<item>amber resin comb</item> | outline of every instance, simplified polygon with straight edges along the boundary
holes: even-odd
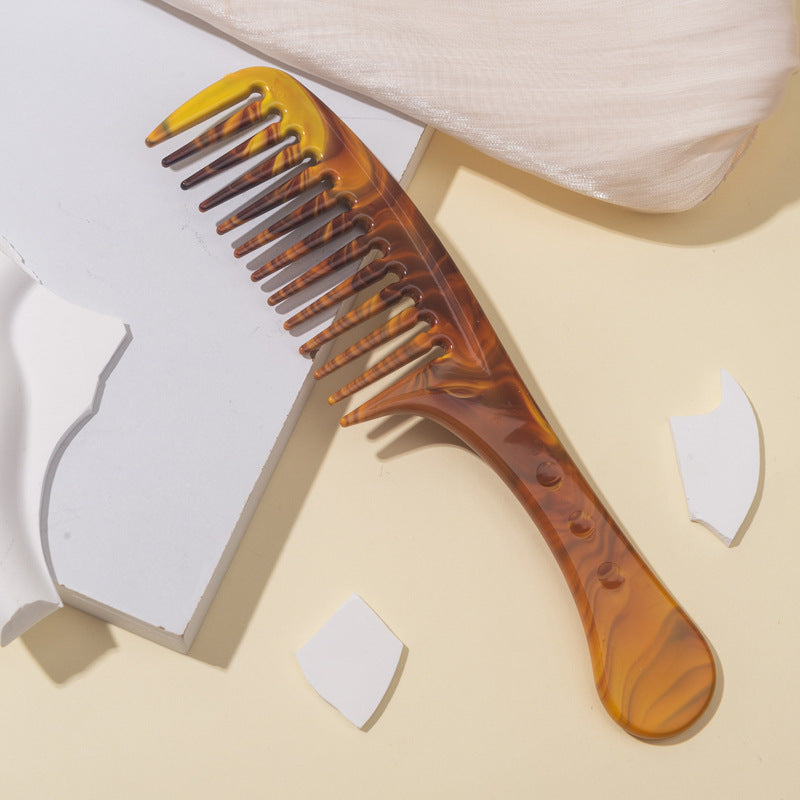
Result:
[[[702,634],[651,571],[596,496],[526,388],[469,287],[437,237],[396,181],[343,122],[295,79],[278,70],[259,67],[233,73],[204,90],[172,113],[146,140],[151,146],[246,101],[251,101],[162,160],[170,166],[256,125],[255,134],[182,181],[185,189],[263,152],[267,157],[199,204],[205,211],[257,187],[267,188],[216,226],[222,235],[299,197],[300,204],[235,248],[237,258],[249,254],[305,223],[317,220],[317,229],[251,274],[257,282],[348,231],[348,242],[268,298],[273,305],[377,251],[377,256],[286,321],[289,330],[372,286],[373,293],[299,348],[306,355],[366,320],[388,312],[388,320],[315,371],[317,379],[404,333],[395,350],[331,396],[332,404],[406,366],[395,382],[342,418],[343,426],[398,412],[427,416],[460,437],[500,474],[535,521],[560,566],[578,609],[589,647],[596,688],[609,715],[631,734],[646,739],[661,739],[678,734],[696,722],[711,701],[715,685],[715,661]],[[321,225],[317,218],[339,207],[343,210]]]

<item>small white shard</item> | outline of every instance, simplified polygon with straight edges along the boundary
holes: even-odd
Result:
[[[43,550],[40,521],[43,493],[53,466],[71,431],[92,413],[99,379],[128,333],[120,321],[80,308],[54,295],[25,270],[20,258],[4,239],[0,243],[0,429],[0,647],[7,644],[61,605]]]
[[[669,418],[679,467],[691,519],[705,525],[729,547],[747,516],[756,495],[761,469],[759,428],[754,411],[746,395],[732,376],[723,368],[721,375],[721,403],[716,409],[704,415]]]
[[[315,690],[357,727],[363,728],[377,710],[395,675],[403,649],[403,644],[359,596],[354,594],[338,609],[313,638],[297,651],[296,656],[306,678]]]

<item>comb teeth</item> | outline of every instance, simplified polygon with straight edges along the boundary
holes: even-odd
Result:
[[[299,174],[285,181],[250,203],[217,226],[217,233],[222,234],[227,233],[247,222],[252,221],[302,194],[320,182],[319,172],[312,165]],[[254,247],[250,249],[237,248],[234,254],[238,257],[253,251]]]
[[[200,211],[206,211],[242,194],[299,165],[307,158],[298,144],[288,146],[273,156],[268,158],[204,200],[199,205]],[[188,178],[181,184],[182,188],[188,188],[227,168],[227,166],[214,167],[217,164],[228,163],[230,154],[226,154],[219,159]]]
[[[283,235],[301,226],[307,222],[321,216],[341,203],[334,193],[324,190],[322,192],[291,212],[251,239],[251,249],[254,250],[271,242]],[[260,280],[272,271],[263,266],[253,274],[253,280]]]
[[[291,330],[299,325],[355,296],[359,292],[384,278],[390,271],[390,265],[383,259],[376,259],[292,316],[284,324],[285,330]],[[327,261],[331,262],[330,272],[366,256],[370,249],[368,245],[364,245],[355,240],[330,257],[308,271],[292,283],[298,283],[304,280],[313,281],[315,269],[327,273]],[[347,250],[352,247],[352,255],[348,255]],[[272,305],[280,301],[276,300]],[[290,285],[284,288],[289,289]]]
[[[304,290],[319,280],[333,274],[339,269],[360,259],[367,255],[373,247],[368,243],[360,241],[364,238],[360,236],[317,264],[273,294],[269,296],[268,301],[269,305],[276,305]],[[291,328],[290,324],[287,329]]]
[[[422,314],[418,308],[414,307],[405,309],[392,317],[388,322],[366,335],[360,340],[329,361],[315,372],[315,377],[319,379],[326,376],[334,371],[400,335],[413,329],[422,320]]]
[[[401,346],[342,388],[330,395],[329,404],[334,404],[371,385],[381,379],[411,364],[431,351],[436,343],[428,331],[419,334],[409,342]]]
[[[353,229],[359,224],[359,220],[348,211],[344,211],[275,258],[263,267],[264,274],[269,274],[295,261],[342,234]],[[238,258],[253,252],[274,238],[274,227],[253,237],[234,250],[234,255]],[[331,208],[337,205],[337,200],[334,196],[329,204],[324,198],[317,207],[312,205],[313,215],[307,213],[306,220],[317,216],[320,208]],[[288,227],[298,227],[290,222]]]
[[[280,141],[280,128],[278,124],[273,124],[253,135],[247,140],[221,156],[209,164],[182,181],[181,188],[188,189],[214,175],[226,170],[243,162],[252,157],[268,150]],[[271,160],[277,162],[278,156]]]
[[[244,108],[206,131],[177,150],[162,159],[163,167],[171,166],[237,133],[255,125],[269,116],[261,101],[254,101]],[[146,140],[149,145],[153,145],[171,135],[166,127],[154,131]]]
[[[265,265],[264,269],[269,273],[276,271],[309,254],[336,238],[356,228],[359,223],[349,212],[344,212],[310,234]],[[234,252],[235,257],[241,257],[252,252],[260,247],[259,235],[239,246]]]
[[[321,332],[300,346],[300,353],[307,355],[314,353],[324,345],[366,321],[386,311],[402,299],[402,290],[396,283],[386,287],[379,292],[365,300],[362,304],[346,313]]]
[[[421,310],[420,302],[430,281],[424,274],[429,270],[430,253],[420,258],[419,244],[410,241],[407,227],[414,225],[405,206],[397,213],[407,198],[382,166],[340,120],[296,82],[281,73],[258,69],[239,72],[208,88],[180,108],[147,138],[150,145],[211,116],[256,90],[264,95],[199,135],[163,159],[164,165],[174,165],[276,115],[280,117],[186,177],[180,185],[188,190],[225,171],[244,164],[263,152],[268,157],[198,203],[201,210],[210,210],[273,180],[274,184],[218,223],[217,232],[224,235],[269,213],[306,193],[317,193],[242,242],[232,251],[237,259],[249,255],[302,226],[319,222],[316,228],[253,272],[250,279],[258,282],[341,237],[357,234],[335,251],[272,293],[267,301],[274,306],[377,251],[380,255],[293,314],[283,325],[289,330],[306,323],[393,273],[398,277],[300,346],[300,353],[310,355],[346,332],[384,313],[395,314],[315,371],[320,378],[427,322],[429,326],[330,397],[334,403],[428,353],[438,336],[435,315]],[[413,305],[395,312],[395,307],[404,297],[411,298]],[[257,75],[269,74],[261,83],[253,78]],[[341,213],[328,218],[339,205]],[[409,264],[416,265],[412,276]]]

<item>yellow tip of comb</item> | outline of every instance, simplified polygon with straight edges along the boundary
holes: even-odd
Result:
[[[165,122],[153,129],[153,131],[145,138],[145,143],[148,147],[152,147],[166,140],[169,136],[168,129]]]

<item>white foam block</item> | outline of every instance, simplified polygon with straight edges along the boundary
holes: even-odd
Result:
[[[721,375],[721,403],[716,409],[704,415],[671,417],[670,422],[677,458],[691,519],[702,523],[718,536],[729,547],[747,516],[756,495],[761,469],[759,427],[752,407],[744,392],[732,376],[723,368]]]
[[[124,323],[67,303],[44,288],[18,264],[0,252],[0,355],[0,475],[0,623],[0,645],[6,645],[61,604],[47,565],[41,536],[40,517],[43,492],[61,443],[67,439],[71,429],[84,423],[93,412],[99,381],[127,337]]]
[[[336,611],[312,639],[297,651],[296,656],[305,677],[316,691],[357,727],[362,728],[374,714],[384,697],[395,675],[403,649],[403,644],[361,598],[354,594]]]
[[[100,408],[66,448],[56,470],[45,515],[52,565],[65,601],[183,651],[189,648],[311,385],[309,362],[297,355],[298,340],[282,329],[283,316],[267,306],[266,295],[251,283],[247,266],[232,257],[229,238],[215,235],[215,214],[200,215],[196,205],[214,186],[182,193],[177,172],[160,167],[161,154],[144,147],[144,136],[175,107],[228,72],[266,61],[239,45],[154,3],[141,0],[73,0],[49,5],[45,14],[37,4],[13,3],[3,10],[3,39],[0,48],[0,95],[5,123],[0,122],[0,230],[49,289],[71,302],[129,323],[132,339],[105,387]],[[318,84],[305,82],[345,119],[396,176],[402,174],[419,145],[422,126]]]

